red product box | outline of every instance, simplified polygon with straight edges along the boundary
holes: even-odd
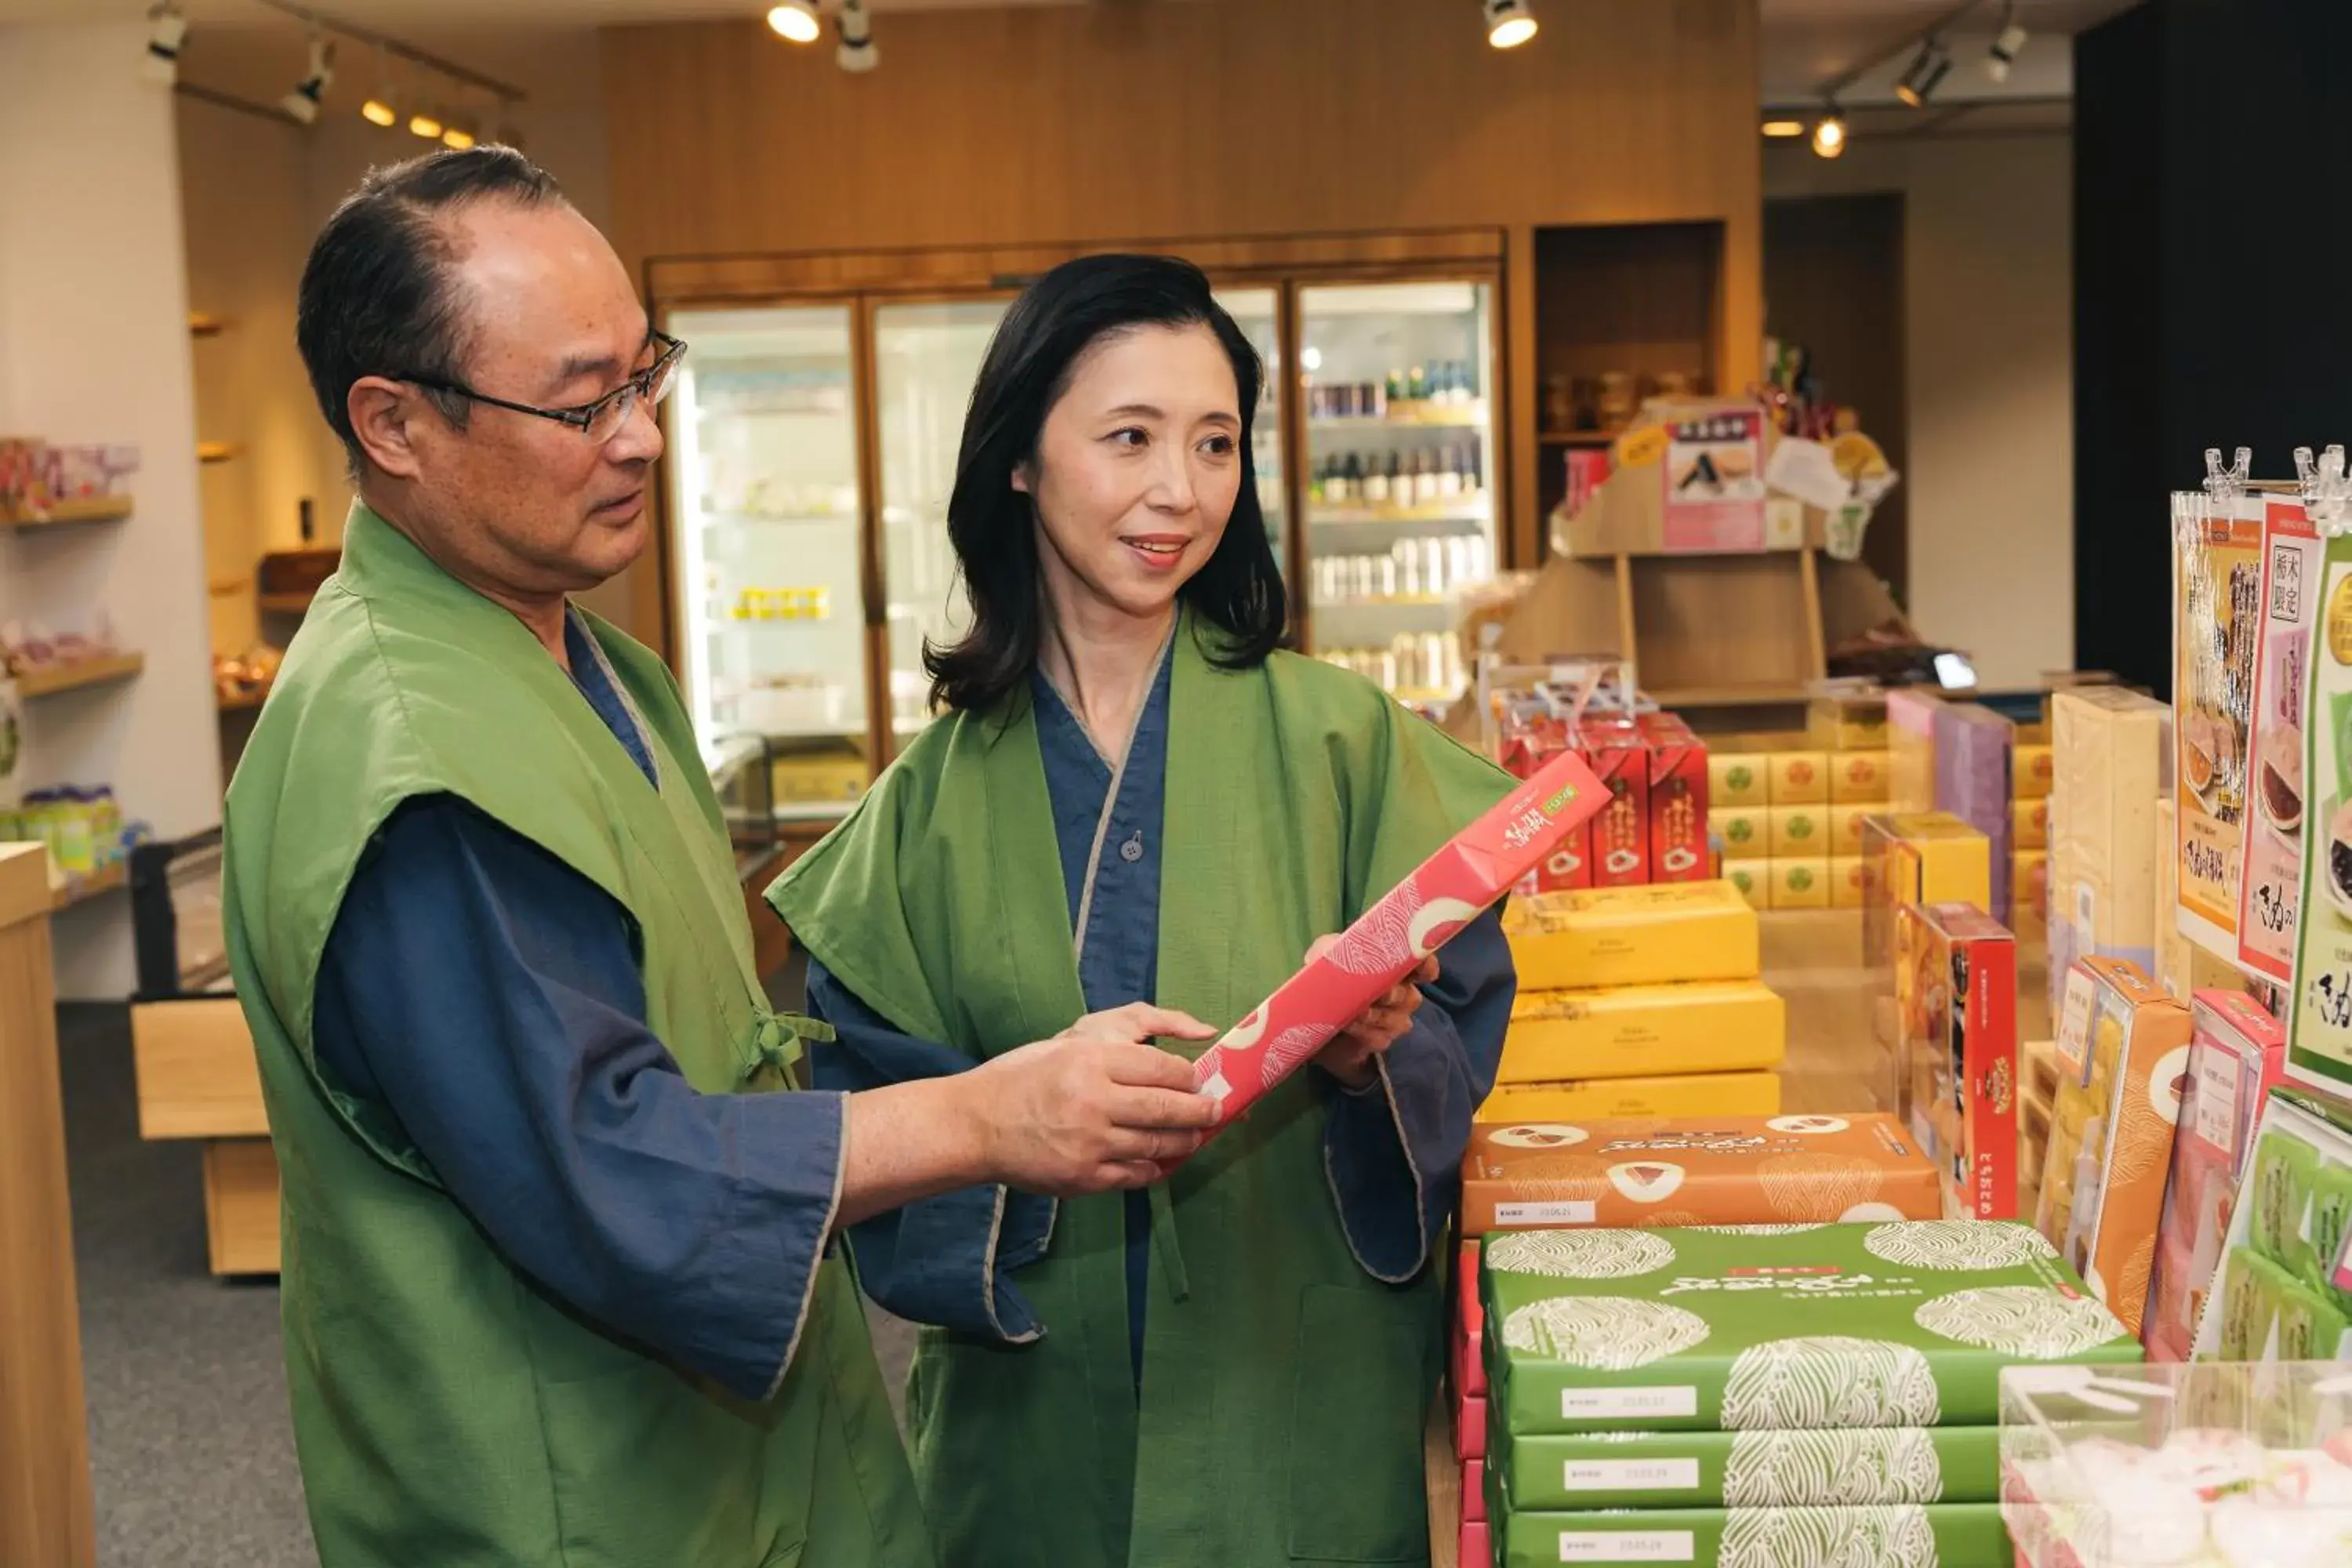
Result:
[[[1651,749],[1649,795],[1650,880],[1657,882],[1712,880],[1708,837],[1710,795],[1707,752],[1703,743],[1679,717],[1668,713],[1643,714],[1639,730]]]
[[[1505,896],[1574,826],[1590,820],[1609,800],[1608,793],[1579,756],[1563,752],[1468,826],[1358,918],[1321,956],[1306,964],[1194,1062],[1196,1088],[1221,1102],[1220,1126],[1226,1125],[1316,1055],[1328,1041],[1458,931]]]
[[[1454,1388],[1457,1397],[1484,1396],[1487,1391],[1483,1352],[1483,1309],[1478,1287],[1479,1243],[1475,1239],[1463,1242],[1457,1269],[1457,1310],[1452,1369]]]
[[[1568,831],[1515,890],[1523,895],[1591,887],[1590,823],[1580,823]],[[1507,744],[1503,764],[1508,772],[1522,779],[1534,777],[1551,760],[1563,752],[1575,751],[1564,720],[1538,721]]]
[[[1651,881],[1650,789],[1651,752],[1638,727],[1628,720],[1587,718],[1580,730],[1583,747],[1593,773],[1610,791],[1610,800],[1591,823],[1591,886],[1601,888],[1643,885]]]
[[[1975,1220],[2017,1218],[2017,1101],[2019,1095],[2016,942],[2011,932],[1972,904],[1944,903],[1902,909],[1899,919],[1908,929],[1898,947],[1912,970],[1902,1006],[1910,1128],[1943,1176],[1947,1216]]]
[[[1458,1557],[1462,1568],[1486,1568],[1492,1561],[1488,1522],[1465,1522],[1461,1530]]]
[[[1461,1495],[1462,1517],[1465,1526],[1483,1525],[1487,1519],[1485,1490],[1484,1464],[1482,1460],[1464,1460]],[[1465,1563],[1475,1560],[1465,1558]]]
[[[2216,1272],[2253,1146],[2256,1120],[2269,1089],[2281,1079],[2286,1046],[2280,1022],[2242,992],[2201,990],[2192,997],[2192,1027],[2169,1174],[2167,1181],[2143,1340],[2151,1360],[2189,1360],[2203,1305]]]
[[[1454,1436],[1456,1457],[1465,1462],[1480,1461],[1485,1458],[1487,1425],[1486,1400],[1483,1397],[1466,1397],[1455,1403]]]

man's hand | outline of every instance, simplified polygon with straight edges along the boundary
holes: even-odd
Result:
[[[982,1157],[992,1181],[1045,1195],[1071,1196],[1147,1184],[1162,1174],[1162,1167],[1192,1154],[1218,1119],[1217,1102],[1194,1091],[1192,1063],[1149,1043],[1153,1037],[1211,1040],[1217,1033],[1187,1015],[1138,1004],[1083,1017],[1060,1035],[998,1056],[965,1075],[979,1124]]]
[[[1370,1005],[1358,1018],[1326,1043],[1312,1060],[1349,1089],[1362,1089],[1377,1077],[1377,1059],[1411,1027],[1412,1017],[1423,1000],[1419,985],[1435,981],[1439,973],[1438,961],[1433,955]],[[1328,934],[1311,944],[1307,956],[1309,963],[1322,956],[1340,939]]]

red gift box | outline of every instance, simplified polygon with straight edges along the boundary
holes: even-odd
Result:
[[[1457,1458],[1465,1461],[1477,1461],[1485,1458],[1487,1418],[1486,1399],[1482,1397],[1465,1397],[1456,1402],[1454,1408],[1454,1446]]]
[[[1631,720],[1586,718],[1580,730],[1583,747],[1593,773],[1610,790],[1611,800],[1591,822],[1591,882],[1597,888],[1641,885],[1650,881],[1650,781],[1651,752],[1638,727]]]
[[[1453,1335],[1450,1373],[1454,1397],[1484,1396],[1487,1391],[1483,1352],[1483,1310],[1478,1292],[1478,1242],[1473,1240],[1463,1243],[1457,1274],[1457,1315]]]
[[[1570,829],[1522,880],[1517,891],[1527,894],[1583,889],[1591,886],[1590,823],[1579,823]],[[1560,753],[1580,750],[1564,720],[1554,716],[1532,720],[1505,747],[1504,766],[1517,778],[1532,778]]]
[[[1461,1488],[1462,1517],[1465,1525],[1482,1524],[1487,1520],[1484,1485],[1484,1464],[1482,1460],[1464,1460]]]
[[[1465,1522],[1461,1531],[1458,1561],[1462,1568],[1487,1568],[1491,1562],[1489,1526],[1486,1522]]]
[[[1654,882],[1712,880],[1708,845],[1709,799],[1708,759],[1705,746],[1679,717],[1665,712],[1642,715],[1639,728],[1650,749],[1649,816],[1650,879]]]
[[[1220,1126],[1228,1123],[1306,1062],[1456,932],[1501,899],[1577,824],[1589,820],[1609,798],[1589,768],[1575,754],[1564,752],[1464,829],[1359,918],[1322,956],[1307,963],[1196,1060],[1195,1086],[1221,1102]]]

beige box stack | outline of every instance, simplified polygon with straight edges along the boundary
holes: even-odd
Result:
[[[2124,957],[2151,972],[2158,967],[2158,931],[2171,929],[2171,900],[2159,898],[2161,874],[2171,858],[2158,852],[2159,815],[2170,787],[2170,710],[2152,698],[2117,686],[2086,686],[2060,690],[2052,697],[2053,779],[2049,810],[2048,917],[2050,1000],[2053,1016],[2060,1012],[2063,978],[2074,960],[2092,956]]]

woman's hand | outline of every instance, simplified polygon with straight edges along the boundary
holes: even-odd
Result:
[[[1419,986],[1435,980],[1440,973],[1437,960],[1432,955],[1370,1006],[1358,1018],[1326,1043],[1312,1060],[1349,1089],[1362,1089],[1377,1077],[1377,1059],[1411,1027],[1414,1014],[1424,1000]],[[1340,939],[1328,934],[1311,944],[1307,956],[1309,962],[1321,957]]]

